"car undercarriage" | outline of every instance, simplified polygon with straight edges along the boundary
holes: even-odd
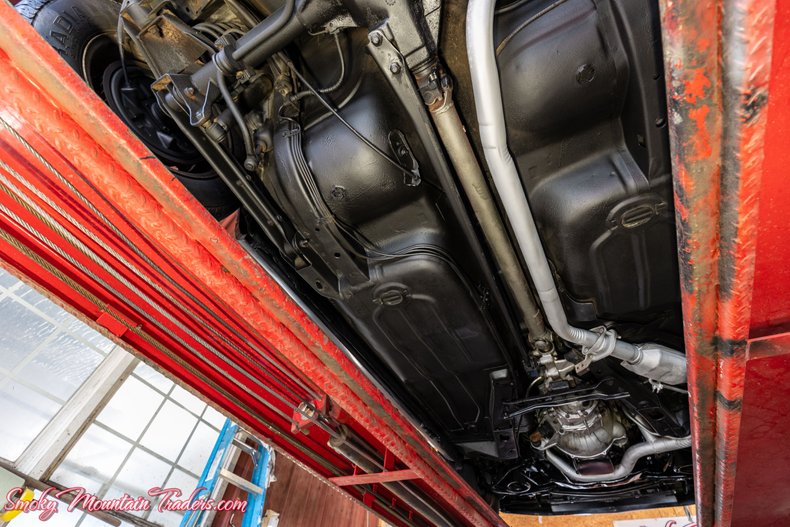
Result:
[[[693,502],[688,400],[658,4],[651,0],[532,0],[451,2],[382,0],[123,0],[24,0],[16,6],[149,149],[344,345],[472,486],[500,511],[554,515]]]

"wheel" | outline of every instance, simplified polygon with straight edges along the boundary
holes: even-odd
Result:
[[[22,0],[16,5],[16,9],[61,56],[95,90],[101,79],[103,65],[118,60],[118,48],[115,35],[117,28],[120,5],[112,0]]]
[[[16,6],[17,11],[31,23],[36,30],[91,87],[142,141],[174,174],[216,219],[222,219],[238,208],[238,202],[232,193],[171,119],[159,107],[150,86],[153,79],[144,66],[127,57],[126,76],[121,65],[117,33],[120,4],[112,0],[21,0]]]

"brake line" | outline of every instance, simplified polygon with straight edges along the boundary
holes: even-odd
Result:
[[[307,89],[318,99],[320,103],[342,123],[349,130],[366,145],[390,164],[405,174],[411,176],[412,172],[404,167],[362,134],[342,117],[338,111],[328,102],[324,98],[319,91],[312,86],[297,70],[292,62],[289,58],[285,57],[283,59],[286,65]]]

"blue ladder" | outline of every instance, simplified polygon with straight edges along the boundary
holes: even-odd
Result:
[[[195,495],[195,499],[208,497],[217,500],[221,499],[229,484],[247,492],[247,506],[244,512],[241,527],[259,527],[262,520],[266,491],[273,472],[275,455],[270,447],[239,428],[237,424],[228,419],[222,429],[207,462],[197,486],[201,491]],[[214,511],[203,511],[198,510],[185,512],[179,527],[207,527],[214,516]],[[251,480],[246,480],[234,473],[233,469],[241,455],[251,456],[254,466]],[[256,443],[258,447],[252,447],[246,442],[251,439]]]

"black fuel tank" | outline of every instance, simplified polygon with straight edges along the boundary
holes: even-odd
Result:
[[[274,134],[275,163],[267,172],[271,192],[302,238],[298,272],[317,293],[327,298],[369,349],[363,351],[365,360],[384,367],[415,400],[430,421],[450,439],[460,441],[488,440],[492,433],[489,403],[493,378],[514,379],[524,342],[484,254],[469,236],[435,173],[410,119],[365,50],[367,32],[347,32],[360,49],[350,66],[345,85],[350,93],[331,94],[345,120],[362,135],[386,152],[392,151],[391,137],[398,135],[421,167],[421,182],[415,185],[315,102],[307,99],[301,125],[287,123]],[[332,63],[331,46],[304,52],[316,66]]]

